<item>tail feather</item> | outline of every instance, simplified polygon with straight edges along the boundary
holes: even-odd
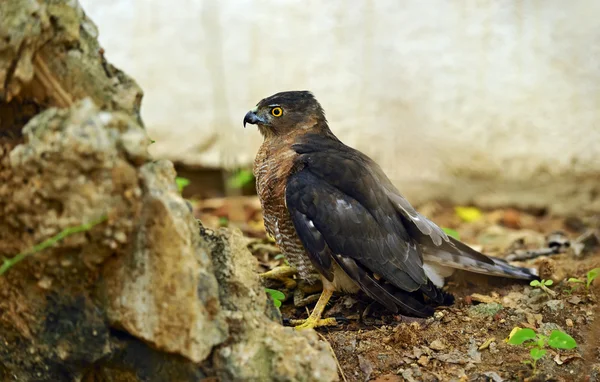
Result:
[[[538,278],[537,270],[533,268],[518,267],[511,265],[504,260],[480,254],[490,260],[485,262],[479,260],[470,255],[465,256],[462,251],[456,251],[452,253],[437,248],[427,247],[422,247],[424,263],[431,269],[428,276],[435,282],[448,276],[452,269],[459,269],[482,274],[518,279],[531,280]]]

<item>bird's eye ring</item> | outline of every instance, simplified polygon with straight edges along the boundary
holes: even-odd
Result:
[[[271,114],[276,117],[280,117],[281,116],[283,112],[281,107],[275,107],[271,110]]]

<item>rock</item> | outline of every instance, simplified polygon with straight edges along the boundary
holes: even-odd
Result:
[[[573,320],[571,319],[566,319],[565,322],[567,327],[573,327],[574,325]]]
[[[262,381],[338,381],[336,364],[329,345],[319,339],[313,330],[298,332],[289,327],[284,327],[268,318],[264,313],[268,300],[256,272],[257,261],[247,250],[245,241],[239,231],[221,230],[217,232],[200,227],[200,232],[212,259],[216,276],[220,286],[221,307],[230,331],[230,339],[224,344],[217,347],[212,356],[212,365],[217,376],[225,381],[235,380]]]
[[[563,330],[558,324],[554,323],[543,323],[540,325],[539,332],[547,336],[554,330],[558,330],[563,331]]]
[[[361,355],[358,355],[359,368],[364,374],[364,380],[369,380],[372,372],[373,372],[373,364],[367,359]]]
[[[550,300],[545,303],[545,304],[551,311],[556,312],[564,309],[564,304],[562,300]]]
[[[474,316],[492,316],[499,312],[499,311],[503,309],[502,305],[498,303],[489,303],[485,304],[481,304],[472,306],[468,308],[469,315]]]
[[[432,349],[437,351],[441,351],[445,349],[446,347],[442,342],[441,340],[437,339],[433,341],[432,341],[430,345],[428,346]]]
[[[422,366],[427,366],[429,363],[429,357],[428,357],[424,355],[418,359],[417,363]]]
[[[158,349],[180,354],[195,362],[201,362],[209,355],[213,347],[226,339],[227,329],[224,318],[221,314],[218,284],[212,272],[212,263],[207,251],[198,234],[197,224],[175,186],[175,170],[169,161],[158,161],[149,163],[141,167],[139,176],[143,195],[141,202],[143,207],[131,239],[133,244],[131,252],[112,261],[105,269],[102,285],[107,304],[107,312],[111,325],[123,328],[129,333],[150,343]]]

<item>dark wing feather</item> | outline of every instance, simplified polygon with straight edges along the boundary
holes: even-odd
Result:
[[[427,260],[454,267],[484,273],[532,280],[536,276],[528,269],[515,267],[482,254],[459,241],[446,235],[441,228],[417,212],[390,181],[377,164],[365,155],[345,145],[336,139],[327,138],[314,134],[307,134],[300,143],[293,145],[294,150],[299,154],[298,165],[302,166],[316,177],[323,180],[340,192],[360,204],[386,232],[395,231],[403,243],[418,244],[416,249],[403,252],[400,260],[406,262],[405,271],[418,283],[426,287],[421,278],[422,254],[427,253]],[[401,256],[395,251],[386,251],[383,256]]]
[[[384,189],[380,187],[367,166],[358,158],[353,157],[349,152],[342,150],[321,150],[314,148],[308,152],[304,152],[303,147],[293,146],[301,154],[297,160],[297,167],[303,168],[289,177],[286,187],[286,204],[300,238],[309,252],[312,261],[317,263],[324,260],[315,258],[315,253],[309,251],[311,238],[301,234],[307,230],[303,225],[314,226],[321,235],[332,252],[352,259],[370,271],[379,274],[388,282],[396,287],[410,292],[415,291],[428,284],[428,280],[423,270],[423,261],[419,248],[405,228],[401,218],[388,198]]]

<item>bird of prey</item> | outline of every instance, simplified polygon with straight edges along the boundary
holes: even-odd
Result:
[[[291,91],[278,93],[262,100],[244,116],[243,123],[256,124],[264,139],[254,163],[257,191],[263,210],[266,230],[273,237],[291,265],[296,268],[300,277],[305,278],[318,271],[323,283],[323,291],[310,317],[296,328],[300,329],[335,324],[334,318],[321,319],[323,311],[334,291],[355,293],[361,290],[392,312],[424,318],[433,314],[433,306],[451,304],[454,298],[441,290],[444,281],[455,269],[528,280],[536,278],[535,270],[513,266],[502,260],[486,256],[446,234],[441,228],[417,212],[400,193],[376,163],[364,154],[342,143],[331,131],[322,108],[310,91]]]

